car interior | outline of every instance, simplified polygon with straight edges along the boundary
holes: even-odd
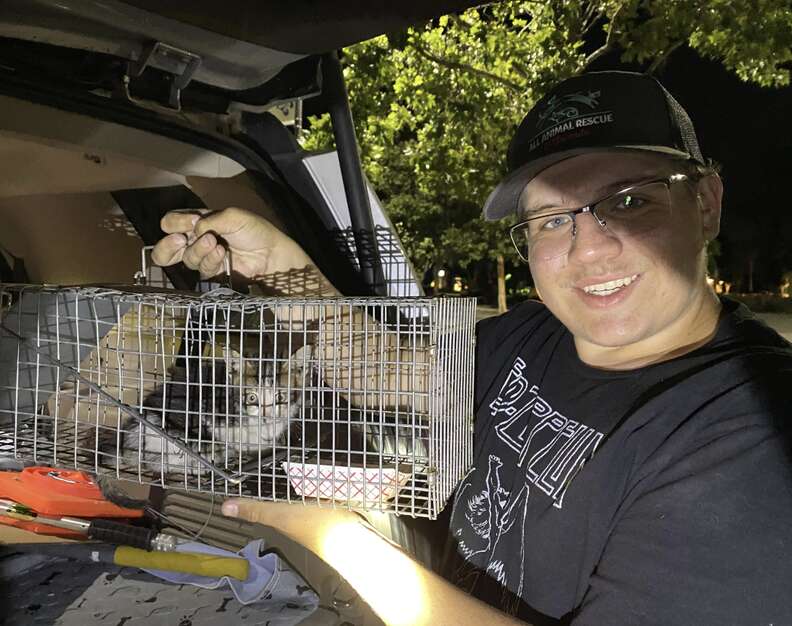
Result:
[[[475,4],[470,2],[405,3],[397,9],[388,3],[299,3],[286,7],[245,2],[227,2],[221,11],[213,2],[65,2],[12,0],[0,17],[0,172],[0,283],[51,285],[133,285],[146,259],[146,249],[161,237],[160,220],[170,210],[217,210],[237,205],[262,215],[301,244],[329,280],[346,296],[421,296],[423,289],[382,206],[362,174],[337,48]],[[333,608],[305,623],[378,623],[377,619],[323,563],[276,532],[249,524],[225,522],[207,530],[219,546],[245,545],[241,538],[265,535]],[[383,515],[369,519],[380,531],[428,564],[438,557],[426,521]],[[169,513],[172,527],[197,529],[216,502],[203,494],[157,491],[155,510]],[[320,154],[302,150],[296,136],[301,119],[294,107],[331,112],[337,149]],[[212,287],[183,266],[148,269],[147,285],[201,292]],[[150,492],[131,483],[115,485],[128,497],[150,497]],[[26,566],[0,557],[6,585],[8,572],[22,572]],[[290,120],[278,119],[285,103],[293,106]],[[13,466],[9,457],[1,456],[4,470]]]

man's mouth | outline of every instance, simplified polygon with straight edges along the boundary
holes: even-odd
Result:
[[[601,283],[589,285],[582,287],[583,291],[588,294],[602,297],[611,295],[628,286],[638,278],[639,274],[636,274]]]

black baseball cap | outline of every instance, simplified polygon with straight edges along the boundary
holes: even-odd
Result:
[[[483,210],[486,219],[493,220],[517,214],[519,198],[526,184],[541,171],[562,160],[590,152],[636,150],[657,152],[704,163],[692,123],[684,109],[657,80],[647,74],[619,71],[588,72],[561,82],[537,102],[524,118],[508,148],[507,161],[510,172],[489,195]]]

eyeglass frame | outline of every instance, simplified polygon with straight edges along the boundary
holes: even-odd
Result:
[[[509,229],[510,239],[520,258],[527,263],[530,260],[523,255],[515,239],[515,231],[534,220],[563,215],[571,215],[572,223],[571,240],[575,239],[577,228],[576,216],[582,213],[590,213],[602,230],[607,227],[607,222],[596,213],[596,205],[614,197],[640,187],[660,182],[664,183],[670,192],[671,184],[678,182],[695,182],[699,179],[689,174],[676,173],[663,177],[633,184],[605,196],[579,208],[544,214],[523,220],[513,225]]]

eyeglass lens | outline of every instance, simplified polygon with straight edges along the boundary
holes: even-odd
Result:
[[[660,181],[637,186],[621,191],[594,204],[591,208],[607,230],[616,236],[632,236],[651,231],[669,221],[671,217],[671,202],[669,186],[666,182]],[[581,210],[569,212],[551,209],[536,215],[511,229],[511,238],[520,256],[525,260],[548,260],[567,254],[573,245],[577,221],[583,219],[595,220],[594,216],[584,216]]]

